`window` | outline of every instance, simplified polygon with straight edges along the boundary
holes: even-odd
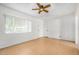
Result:
[[[32,24],[30,20],[29,22],[28,20],[17,17],[12,16],[8,15],[5,15],[6,24],[5,25],[5,32],[8,33],[20,33],[31,32],[31,28]]]

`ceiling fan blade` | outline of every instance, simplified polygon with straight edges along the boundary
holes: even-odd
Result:
[[[38,2],[37,5],[40,9],[41,5],[40,2],[39,4]]]
[[[43,8],[44,6],[39,3],[37,3],[37,4],[39,8]]]
[[[34,10],[39,10],[39,8],[34,8],[36,9],[31,9]]]
[[[40,14],[42,11],[37,12]]]
[[[48,10],[42,10],[47,13],[48,13]]]
[[[49,4],[44,7],[45,8],[47,8],[51,6],[50,4]]]

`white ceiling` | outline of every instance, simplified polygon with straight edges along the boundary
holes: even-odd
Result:
[[[40,14],[36,13],[39,11],[35,11],[31,9],[34,8],[36,8],[38,6],[34,3],[4,3],[6,4],[1,4],[7,6],[8,7],[16,10],[27,14],[32,16],[36,16],[34,17],[42,19],[47,19],[54,18],[62,16],[69,14],[74,13],[76,8],[76,4],[72,3],[53,3],[52,2],[51,7],[47,8],[49,9],[49,13],[44,13],[44,12]],[[45,4],[44,3],[44,5],[45,5]]]

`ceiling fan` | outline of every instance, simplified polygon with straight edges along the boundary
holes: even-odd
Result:
[[[39,15],[41,12],[45,12],[48,13],[48,10],[45,9],[51,6],[50,4],[46,5],[45,6],[40,4],[41,3],[37,3],[38,8],[31,9],[34,10],[38,10]]]

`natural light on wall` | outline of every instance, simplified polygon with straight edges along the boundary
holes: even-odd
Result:
[[[8,15],[5,15],[4,18],[6,20],[5,29],[5,33],[22,33],[31,32],[32,30],[32,22],[28,20],[17,17]]]

